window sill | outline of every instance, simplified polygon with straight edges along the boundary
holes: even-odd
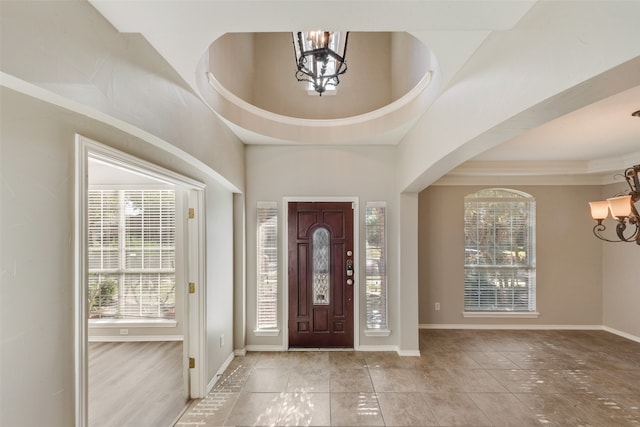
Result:
[[[364,330],[364,334],[365,336],[374,337],[386,337],[390,335],[391,334],[391,330],[387,329],[366,329]]]
[[[255,336],[279,336],[281,330],[277,329],[257,329],[253,331]]]
[[[463,317],[468,318],[538,318],[541,314],[538,312],[493,312],[478,311],[474,312],[463,312]]]
[[[161,319],[136,320],[128,319],[89,319],[88,324],[89,328],[155,328],[162,327],[171,328],[177,326],[177,320]]]

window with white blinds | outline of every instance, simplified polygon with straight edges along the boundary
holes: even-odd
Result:
[[[366,246],[366,307],[367,329],[388,329],[387,316],[387,289],[386,266],[386,231],[385,227],[386,217],[386,202],[367,202],[365,216]]]
[[[112,188],[108,189],[90,189],[88,196],[89,305],[89,317],[95,319],[175,319],[175,235],[176,231],[175,216],[175,191],[171,189],[147,189]]]
[[[276,202],[258,202],[257,207],[257,329],[273,329],[277,327],[278,278],[278,212]]]
[[[468,312],[532,312],[536,310],[535,232],[536,228],[535,213],[535,199],[528,194],[510,189],[486,189],[466,196],[464,202],[465,267],[464,274],[464,310]]]

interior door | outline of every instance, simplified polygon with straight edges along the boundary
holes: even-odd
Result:
[[[353,347],[353,298],[354,294],[353,211],[352,202],[290,202],[288,208],[288,238],[289,264],[288,268],[289,288],[289,347]]]

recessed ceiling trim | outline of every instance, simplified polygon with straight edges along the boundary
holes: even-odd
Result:
[[[555,175],[533,176],[482,176],[478,177],[466,176],[454,176],[446,175],[429,186],[523,186],[527,185],[536,186],[558,186],[581,185],[600,185],[607,184],[600,175]]]
[[[245,101],[224,87],[215,77],[211,72],[207,72],[207,78],[210,85],[225,98],[239,107],[265,119],[284,123],[297,126],[307,126],[330,127],[338,125],[345,125],[358,124],[381,118],[407,105],[425,91],[432,80],[433,70],[429,70],[418,83],[417,85],[399,99],[373,111],[351,117],[332,119],[313,119],[299,118],[282,115],[265,110],[249,103]]]
[[[417,85],[396,101],[371,112],[346,118],[332,119],[307,119],[284,116],[259,108],[243,100],[228,90],[209,71],[207,55],[201,59],[196,75],[199,91],[209,107],[242,136],[243,142],[247,144],[284,144],[297,143],[327,145],[347,144],[352,145],[397,145],[408,129],[407,124],[415,122],[426,110],[436,97],[439,80],[437,70],[429,70],[422,78]],[[239,128],[245,131],[239,133]]]
[[[625,156],[587,161],[468,161],[452,170],[433,184],[435,185],[470,185],[474,184],[487,185],[492,185],[505,180],[519,184],[527,183],[533,185],[596,185],[609,184],[621,182],[615,178],[615,174],[629,166],[640,162],[640,151]]]
[[[549,175],[580,174],[588,173],[588,161],[485,161],[468,161],[452,170],[446,175],[453,176],[540,176]]]

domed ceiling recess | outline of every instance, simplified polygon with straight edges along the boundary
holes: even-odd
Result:
[[[203,96],[217,114],[247,143],[290,144],[397,144],[404,133],[427,108],[436,93],[437,64],[430,50],[417,39],[405,32],[350,32],[346,55],[347,71],[341,77],[335,93],[326,92],[321,96],[309,88],[308,83],[297,81],[292,33],[286,32],[259,33],[226,33],[213,42],[201,60],[198,71],[198,85]]]

